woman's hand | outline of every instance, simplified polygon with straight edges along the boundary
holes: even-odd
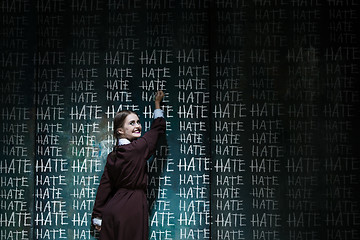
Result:
[[[155,96],[155,109],[160,109],[160,104],[165,94],[164,93],[162,90],[161,90],[157,91],[157,92]]]
[[[92,225],[94,226],[95,230],[100,231],[101,231],[101,229],[102,219],[101,219],[97,217],[95,218],[93,218],[92,221]]]
[[[100,232],[101,230],[101,226],[98,225],[94,225],[96,230]]]

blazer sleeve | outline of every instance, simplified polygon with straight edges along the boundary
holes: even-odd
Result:
[[[154,153],[156,149],[157,142],[160,135],[165,133],[166,127],[166,122],[164,118],[163,117],[159,117],[155,119],[154,119],[151,125],[150,130],[145,133],[144,136],[135,141],[135,146],[134,144],[135,149],[141,150],[141,148],[144,152],[146,160],[147,159],[151,157]]]
[[[111,183],[109,176],[108,169],[108,163],[106,163],[100,182],[99,187],[98,187],[95,201],[94,205],[91,219],[96,218],[102,218],[102,212],[112,192],[112,188]]]

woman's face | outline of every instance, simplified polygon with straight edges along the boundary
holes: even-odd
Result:
[[[124,122],[123,127],[119,128],[120,136],[121,138],[125,138],[131,141],[140,137],[142,128],[140,122],[140,121],[137,115],[133,113],[131,113],[126,117]]]

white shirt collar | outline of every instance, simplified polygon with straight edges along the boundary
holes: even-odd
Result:
[[[128,139],[124,138],[120,138],[119,140],[118,138],[118,145],[125,145],[131,143]]]

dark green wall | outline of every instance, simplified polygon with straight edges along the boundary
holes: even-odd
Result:
[[[3,0],[1,4],[1,168],[1,213],[0,217],[1,239],[91,239],[90,218],[97,188],[107,156],[114,143],[111,135],[113,114],[125,108],[139,112],[145,131],[149,128],[152,117],[154,92],[161,88],[166,94],[163,103],[168,132],[160,141],[157,152],[149,164],[150,239],[285,239],[359,239],[359,154],[357,138],[359,131],[359,36],[356,30],[359,16],[359,4],[355,1],[272,1],[258,0],[160,1],[156,0],[136,1],[47,0],[27,1]]]

